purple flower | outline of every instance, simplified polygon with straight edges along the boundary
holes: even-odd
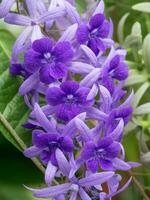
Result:
[[[26,188],[33,192],[35,197],[40,197],[38,198],[44,197],[42,198],[47,198],[51,197],[54,198],[60,195],[64,195],[70,192],[70,195],[71,199],[76,199],[78,195],[79,195],[82,200],[89,199],[90,199],[89,193],[89,189],[90,187],[99,185],[101,188],[101,184],[102,184],[110,179],[114,174],[114,172],[104,172],[92,174],[83,178],[78,179],[78,178],[74,176],[72,179],[69,179],[69,170],[71,166],[64,156],[62,152],[58,149],[56,151],[56,156],[58,164],[59,167],[63,175],[65,175],[69,180],[69,182],[68,183],[60,184],[57,186],[51,186],[46,188],[40,189],[38,189]]]
[[[11,75],[16,76],[17,75],[21,75],[22,67],[22,65],[18,63],[19,64],[11,64],[10,69],[10,71]]]
[[[93,101],[87,101],[86,99],[90,89],[85,87],[80,87],[78,83],[74,81],[66,81],[60,85],[60,88],[56,87],[52,87],[48,89],[46,96],[47,101],[50,105],[55,106],[55,112],[58,119],[62,120],[67,121],[73,118],[80,113],[84,111],[86,107],[92,105]]]
[[[118,194],[119,194],[125,190],[129,185],[131,183],[132,177],[130,178],[129,179],[121,188],[119,188],[120,182],[122,179],[122,177],[120,175],[116,174],[110,179],[109,180],[108,182],[107,182],[109,190],[109,194],[105,193],[107,192],[102,192],[99,194],[99,198],[102,200],[105,200],[110,199]]]
[[[77,39],[80,44],[87,44],[88,47],[92,49],[93,53],[94,52],[97,56],[99,52],[100,51],[104,52],[107,47],[104,43],[103,39],[109,37],[110,29],[110,22],[106,20],[105,16],[102,14],[97,14],[93,16],[92,16],[90,20],[89,25],[87,25],[84,23],[80,24],[77,30]]]
[[[112,170],[113,168],[113,159],[119,156],[121,148],[119,143],[112,140],[111,137],[108,137],[101,140],[96,144],[94,142],[90,141],[85,144],[81,153],[80,159],[84,161],[87,161],[87,167],[94,173],[97,171],[99,166],[104,170]]]
[[[128,76],[128,66],[121,57],[122,56],[117,55],[113,57],[109,63],[109,64],[103,67],[101,75],[101,84],[105,86],[112,94],[114,90],[115,89],[114,80],[115,79],[121,81],[126,80]]]
[[[51,39],[47,38],[43,38],[33,42],[31,50],[30,48],[25,55],[25,61],[24,59],[26,71],[27,70],[31,73],[37,72],[36,71],[40,70],[40,80],[44,83],[51,83],[53,80],[62,78],[62,77],[66,76],[69,60],[70,62],[73,56],[73,52],[71,46],[69,42],[62,42],[58,43],[53,48],[53,42]]]
[[[110,132],[115,129],[118,124],[121,118],[122,119],[123,119],[125,125],[127,124],[131,116],[133,111],[132,107],[128,105],[129,106],[125,106],[121,105],[121,106],[112,110],[109,115],[108,120],[106,124],[107,128],[107,133]]]
[[[57,147],[65,153],[68,152],[71,152],[73,149],[73,144],[71,139],[67,136],[62,136],[58,134],[48,133],[44,132],[40,130],[34,130],[32,134],[32,141],[34,146],[27,149],[26,149],[24,153],[26,157],[40,156],[41,159],[44,164],[47,165],[49,161],[55,166],[57,166],[56,154],[55,154]],[[36,147],[36,151],[35,153],[35,149]],[[34,151],[34,155],[32,154]]]

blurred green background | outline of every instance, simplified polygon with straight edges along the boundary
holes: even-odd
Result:
[[[23,184],[30,186],[35,186],[37,187],[42,185],[44,181],[43,174],[34,166],[30,160],[25,158],[21,152],[20,152],[1,135],[0,136],[0,200],[32,200],[36,199],[32,197],[32,194],[25,189],[24,190]],[[125,13],[130,12],[130,15],[125,26],[125,34],[130,34],[133,23],[137,21],[141,23],[144,37],[149,31],[150,27],[148,27],[147,23],[143,23],[143,21],[150,22],[150,15],[141,13],[132,10],[131,6],[135,4],[144,1],[138,0],[104,0],[106,6],[106,10],[107,16],[112,18],[115,28],[114,39],[118,42],[117,33],[117,29],[118,23],[121,18]],[[139,149],[137,140],[134,132],[126,136],[124,140],[124,144],[126,151],[127,160],[139,161]],[[143,200],[135,185],[133,183],[128,189],[119,196],[113,199],[120,200]],[[139,176],[137,177],[144,185],[149,186],[150,184],[150,176]],[[83,10],[85,5],[83,0],[77,0],[78,5],[80,10]],[[148,172],[150,173],[149,169],[145,167],[140,167],[138,171],[147,173]],[[150,196],[150,194],[146,193]]]

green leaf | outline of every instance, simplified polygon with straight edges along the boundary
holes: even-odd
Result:
[[[124,41],[124,27],[127,17],[128,19],[129,13],[126,13],[120,20],[118,26],[118,38],[120,43],[123,43]]]
[[[135,36],[141,36],[142,33],[141,28],[141,24],[139,22],[135,22],[132,27],[132,31],[131,34]]]
[[[125,135],[129,133],[134,130],[137,126],[136,124],[131,121],[130,121],[126,127],[125,128],[124,133]]]
[[[150,34],[149,34],[145,37],[144,41],[142,51],[143,58],[147,71],[150,72]]]
[[[125,45],[127,48],[132,47],[130,48],[135,48],[138,54],[138,50],[141,49],[142,43],[142,37],[141,24],[139,22],[135,22],[132,27],[131,34],[126,37],[125,41]]]
[[[139,3],[134,5],[132,8],[134,10],[140,11],[143,12],[150,13],[150,3],[148,2],[142,2],[144,3]]]
[[[150,102],[148,103],[146,103],[141,105],[135,109],[134,114],[137,115],[150,114]]]
[[[137,91],[134,96],[134,100],[132,104],[132,105],[135,109],[138,105],[143,96],[149,87],[150,85],[147,81],[146,83],[143,84]]]
[[[0,131],[6,139],[10,141],[17,148],[22,151],[27,148],[27,145],[30,145],[31,139],[31,133],[30,133],[20,125],[24,123],[25,123],[27,119],[29,111],[29,110],[25,104],[22,96],[19,96],[18,91],[19,87],[21,83],[21,79],[15,77],[11,77],[10,73],[9,72],[9,63],[11,55],[11,50],[15,39],[14,37],[9,31],[0,29],[0,34]],[[39,161],[35,158],[31,159],[37,167],[43,172],[44,172],[44,168]]]
[[[18,95],[18,89],[21,82],[21,80],[17,78],[11,76],[9,72],[9,63],[11,52],[12,46],[15,40],[14,36],[9,32],[5,30],[0,30],[0,92],[0,113],[1,111],[0,120],[1,118],[0,125],[0,130],[3,135],[13,144],[19,149],[23,149],[19,143],[19,141],[15,140],[21,138],[21,140],[25,141],[26,145],[30,143],[30,136],[25,129],[21,127],[21,124],[26,122],[27,117],[28,113],[28,109],[24,102],[22,97]],[[18,133],[18,135],[16,135],[16,139],[10,134],[10,130],[8,130],[8,125],[6,128],[6,125],[4,121],[8,121],[7,122],[14,131]]]
[[[77,8],[80,13],[83,13],[85,11],[86,7],[86,1],[84,0],[81,1],[79,0],[76,1],[77,5]]]
[[[130,70],[129,77],[126,82],[126,86],[129,86],[137,84],[146,82],[148,77],[147,76],[146,74],[141,74],[136,70]]]

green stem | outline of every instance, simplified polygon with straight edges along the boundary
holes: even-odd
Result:
[[[150,199],[145,192],[145,187],[139,182],[137,178],[134,177],[134,174],[133,172],[129,171],[130,176],[132,176],[133,177],[133,181],[134,183],[137,187],[142,196],[143,196],[144,200],[150,200]]]
[[[150,19],[149,14],[145,14],[146,24],[148,32],[150,33]]]

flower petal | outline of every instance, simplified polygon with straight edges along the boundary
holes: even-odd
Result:
[[[65,63],[69,61],[73,58],[73,51],[70,43],[66,41],[65,42],[61,42],[57,43],[53,51],[53,55],[55,56],[57,62],[63,62]]]
[[[95,70],[94,68],[91,72],[91,73],[88,74],[80,83],[80,85],[85,87],[89,87],[93,86],[93,84],[97,82],[100,77],[100,75],[101,69],[97,68]]]
[[[36,17],[37,11],[37,0],[31,0],[33,1],[29,0],[27,0],[25,1],[27,6],[30,17],[32,18]]]
[[[119,156],[121,150],[120,143],[117,142],[113,142],[112,144],[106,147],[107,154],[105,155],[109,158],[114,158]]]
[[[87,168],[90,170],[91,170],[92,173],[96,173],[98,170],[98,166],[99,164],[97,160],[91,159],[92,160],[88,160],[87,164]]]
[[[52,181],[55,176],[57,169],[57,167],[53,165],[52,165],[51,161],[49,161],[45,172],[45,181],[47,185],[50,185]]]
[[[82,200],[92,200],[89,196],[85,191],[84,189],[80,188],[79,190],[79,194]]]
[[[63,103],[63,99],[65,96],[64,92],[59,88],[57,87],[51,87],[53,88],[49,88],[47,91],[46,95],[46,99],[49,104],[53,106],[59,105],[59,104]]]
[[[73,148],[73,144],[72,140],[69,136],[65,136],[65,138],[64,136],[62,140],[61,138],[61,148],[66,152],[72,152]]]
[[[97,38],[91,38],[88,42],[88,46],[95,54],[97,56],[99,52],[98,43],[99,39],[98,41]],[[100,42],[99,41],[99,45],[100,47]],[[102,44],[101,45],[102,47]],[[101,49],[102,48],[100,48],[100,49]]]
[[[77,28],[76,38],[77,36],[77,41],[81,44],[83,44],[88,41],[88,37],[89,31],[87,25],[83,23],[84,24],[79,25],[78,30]]]
[[[127,79],[128,75],[128,65],[125,63],[120,63],[120,64],[115,70],[113,74],[113,78],[117,79],[118,80],[123,80]]]
[[[22,15],[13,13],[9,13],[9,15],[8,13],[4,20],[6,22],[9,24],[11,24],[23,26],[30,26],[31,24],[31,19],[27,16]]]
[[[107,171],[112,170],[113,170],[113,166],[111,161],[110,160],[106,160],[102,159],[100,161],[101,169],[104,170],[109,170]]]
[[[81,47],[84,52],[89,59],[92,64],[96,67],[98,62],[97,58],[93,51],[88,47],[85,45],[81,45]]]
[[[116,127],[109,135],[111,138],[114,138],[112,139],[118,141],[120,137],[123,132],[124,126],[124,121],[121,119]]]
[[[55,79],[59,79],[64,77],[67,73],[67,68],[65,64],[60,62],[57,63],[49,65],[49,72],[50,76],[54,78]]]
[[[43,38],[42,38],[34,41],[32,45],[33,50],[42,54],[46,53],[50,53],[52,49],[53,45],[53,41],[47,37]]]
[[[72,62],[70,68],[69,66],[69,71],[70,71],[76,74],[88,74],[95,68],[91,65],[86,63],[80,62]]]
[[[113,143],[113,141],[111,137],[106,137],[104,138],[99,140],[97,147],[98,145],[98,148],[106,148]]]
[[[77,198],[77,192],[72,192],[69,200],[76,200]]]
[[[71,187],[71,183],[64,183],[66,184],[61,184],[56,186],[52,186],[47,188],[39,189],[34,189],[27,187],[26,188],[32,192],[33,192],[35,197],[44,198],[54,197],[58,195],[66,193],[70,188]]]
[[[33,73],[37,71],[42,65],[40,61],[41,61],[41,54],[40,54],[32,49],[30,49],[25,53],[24,58],[24,66],[27,71],[31,73]]]
[[[98,109],[97,109],[93,107],[89,107],[91,108],[86,108],[86,110],[88,118],[98,120],[106,121],[108,119],[108,115]]]
[[[80,107],[76,104],[61,104],[57,106],[56,109],[56,115],[58,119],[65,121],[71,120],[72,119],[76,116],[82,111]]]
[[[51,132],[55,133],[55,130],[53,126],[52,125],[52,124],[47,118],[40,107],[37,103],[35,103],[34,108],[36,118],[39,123],[44,129],[45,130],[49,132]]]
[[[59,168],[63,174],[63,175],[68,177],[69,176],[70,168],[69,162],[67,160],[65,156],[61,150],[60,149],[56,149],[56,157]]]
[[[98,29],[98,36],[102,38],[104,38],[108,37],[110,30],[110,26],[109,21],[105,21],[102,26]]]
[[[70,95],[68,94],[73,94],[78,90],[79,86],[78,82],[72,81],[65,81],[67,82],[63,82],[60,86],[60,87],[62,90],[63,92],[64,90],[65,94]]]
[[[49,11],[45,12],[41,15],[38,17],[37,21],[38,25],[40,23],[44,23],[48,21],[56,19],[65,15],[66,13],[65,8],[61,7],[56,7],[54,8]]]
[[[64,1],[65,8],[67,12],[73,23],[80,23],[80,16],[77,11],[76,8],[66,1]]]
[[[102,13],[103,15],[104,11],[104,2],[105,1],[101,0],[100,1],[93,14],[93,16],[99,13]]]
[[[41,152],[41,149],[38,148],[34,146],[30,147],[26,149],[25,148],[24,155],[29,158],[30,158],[38,156]]]
[[[91,27],[92,30],[97,28],[101,26],[103,23],[105,19],[104,15],[102,14],[97,14],[93,16],[92,16],[89,23]]]
[[[40,81],[46,84],[49,84],[55,81],[55,79],[50,75],[51,71],[51,68],[49,66],[45,66],[41,68],[39,73],[40,75]]]
[[[22,95],[24,95],[31,91],[35,89],[35,86],[36,88],[39,82],[39,73],[37,73],[39,72],[35,73],[25,80],[22,85],[21,85],[19,89],[19,93]]]
[[[113,159],[113,167],[119,170],[126,171],[132,168],[131,167],[129,164],[118,158],[114,158],[116,159]]]
[[[96,173],[88,176],[88,177],[80,179],[79,182],[80,185],[85,187],[87,186],[91,186],[98,185],[102,184],[110,179],[114,174],[114,172],[102,172],[100,173]]]
[[[69,42],[73,40],[75,36],[77,28],[78,27],[77,24],[74,24],[68,27],[68,28],[63,34],[58,41],[59,42],[69,41]]]
[[[92,100],[88,101],[87,102],[87,97],[90,91],[90,89],[86,87],[80,87],[75,94],[75,98],[76,96],[78,100],[76,101],[79,103],[84,106],[85,104],[85,106],[91,103],[92,105]]]
[[[83,137],[83,140],[86,142],[91,140],[90,131],[90,129],[88,127],[83,121],[76,117],[75,119],[75,123],[77,130],[81,133],[81,137]]]
[[[94,142],[90,141],[92,142],[87,142],[84,146],[81,152],[81,156],[80,154],[81,159],[85,161],[89,159],[94,156],[95,149],[95,145]]]
[[[34,130],[32,133],[32,140],[33,144],[39,148],[44,148],[48,146],[49,138],[49,134],[44,132],[40,130]]]
[[[0,4],[0,18],[2,18],[6,16],[11,8],[15,2],[15,0],[3,0]]]
[[[112,98],[110,93],[107,88],[103,87],[105,86],[100,85],[99,87],[100,89],[101,97],[102,105],[101,106],[104,112],[108,113],[109,109],[110,110],[112,102]]]

